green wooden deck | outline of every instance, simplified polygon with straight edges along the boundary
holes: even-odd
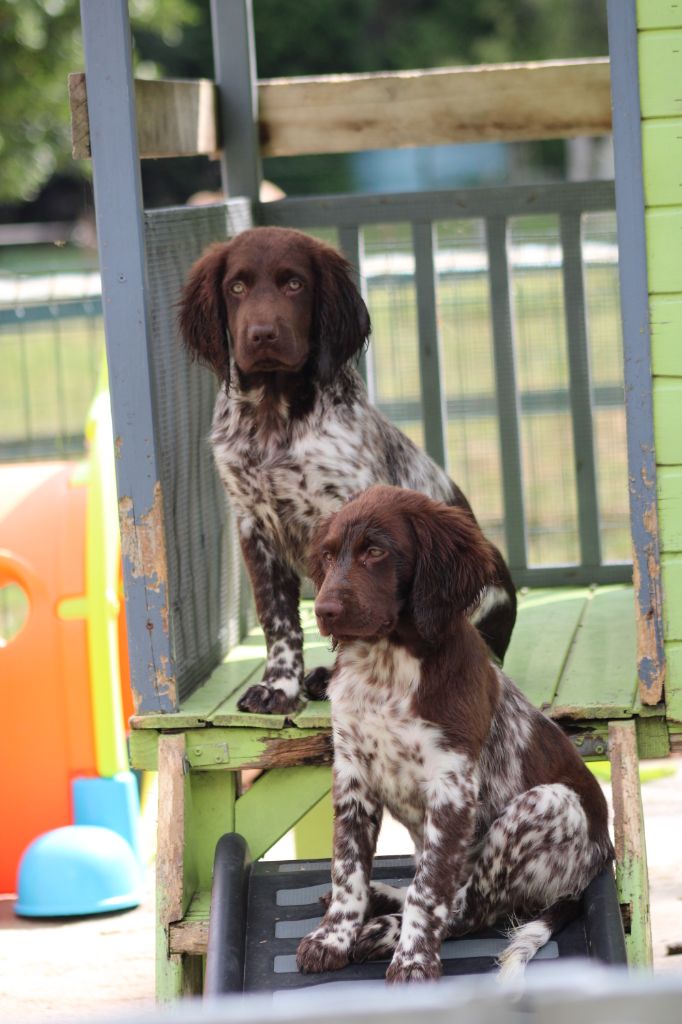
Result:
[[[634,602],[632,588],[624,585],[533,590],[519,595],[519,614],[504,668],[535,704],[566,727],[585,757],[604,757],[606,750],[606,721],[636,716],[641,756],[665,756],[669,746],[663,706],[643,709],[638,698]],[[330,725],[329,702],[311,702],[293,716],[239,713],[236,703],[245,689],[260,678],[265,656],[264,640],[258,628],[246,637],[175,714],[138,716],[133,719],[132,753],[136,768],[154,768],[153,737],[144,733],[182,729],[188,732],[188,760],[193,767],[233,767],[264,763],[255,751],[274,741],[297,744]],[[318,635],[311,602],[302,602],[302,619],[305,635],[305,661],[307,669],[334,661],[327,642]]]

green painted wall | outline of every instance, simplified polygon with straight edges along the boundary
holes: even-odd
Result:
[[[669,0],[637,0],[643,162],[651,329],[654,417],[664,609],[664,629],[667,662],[666,697],[670,717],[682,722],[682,88],[682,4]]]

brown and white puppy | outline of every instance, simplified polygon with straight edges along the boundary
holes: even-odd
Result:
[[[222,385],[216,401],[211,438],[217,468],[238,521],[240,539],[269,653],[263,682],[250,687],[238,705],[244,711],[287,712],[296,707],[303,678],[302,633],[297,606],[308,546],[320,520],[341,506],[348,497],[377,482],[410,487],[451,504],[470,508],[464,495],[445,473],[369,403],[361,380],[353,366],[370,333],[369,315],[345,259],[328,245],[297,231],[274,228],[259,228],[243,232],[232,241],[211,246],[190,271],[180,305],[180,326],[189,351],[215,371]],[[497,585],[489,587],[476,613],[476,625],[500,660],[507,648],[516,613],[515,589],[501,554],[497,551]],[[307,684],[312,695],[320,696],[326,684],[326,670],[318,670]]]
[[[339,652],[330,686],[334,743],[333,798],[335,815],[331,899],[321,925],[299,943],[298,966],[305,973],[336,969],[351,961],[392,956],[387,980],[434,979],[442,973],[439,954],[441,940],[490,924],[505,916],[520,920],[500,960],[506,974],[520,970],[553,933],[576,913],[578,897],[613,854],[607,827],[607,809],[602,791],[561,729],[537,710],[490,659],[488,650],[466,615],[484,587],[494,581],[497,564],[493,550],[468,512],[395,487],[373,486],[321,525],[312,548],[311,569],[318,592],[315,608],[321,633],[332,636]],[[416,873],[406,892],[368,881],[383,808],[406,826],[416,846]]]

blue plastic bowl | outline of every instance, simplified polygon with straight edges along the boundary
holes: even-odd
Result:
[[[87,915],[135,907],[141,902],[141,869],[129,843],[113,830],[99,826],[73,825],[51,831],[35,839],[25,851],[20,862],[18,880],[18,900],[13,909],[18,915],[29,917],[54,917]]]

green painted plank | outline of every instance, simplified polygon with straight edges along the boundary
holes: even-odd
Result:
[[[662,296],[652,295],[649,302],[650,310],[651,344],[652,371],[655,375],[666,376],[682,376],[682,295]],[[682,137],[682,128],[679,135]]]
[[[303,713],[302,727],[329,724],[328,712],[324,711],[320,714],[314,711],[307,712],[307,705],[301,712],[287,716],[281,715],[247,714],[239,711],[237,705],[243,693],[251,685],[259,681],[254,672],[249,679],[226,695],[226,699],[211,713],[210,720],[212,724],[223,726],[239,725],[249,728],[283,728],[288,721],[297,721]],[[315,619],[312,601],[303,601],[300,607],[300,617],[304,635],[304,660],[306,671],[321,665],[333,665],[334,655],[329,649],[329,641],[320,636]],[[254,642],[260,637],[263,656],[265,656],[264,640],[260,631],[256,629],[251,636]],[[228,656],[227,663],[231,662],[240,648],[236,648]]]
[[[682,93],[678,85],[682,79],[682,30],[674,30],[647,31],[640,34],[638,42],[639,58],[641,114],[643,118],[656,117],[674,117],[682,115]]]
[[[653,384],[653,410],[656,463],[660,465],[682,465],[682,378],[655,378]],[[682,246],[679,258],[682,260]]]
[[[666,653],[666,679],[665,683],[666,701],[666,714],[669,721],[675,723],[682,723],[682,642],[671,642],[666,643],[665,647]]]
[[[274,759],[281,758],[284,754],[295,763],[301,764],[321,755],[331,758],[331,747],[327,729],[302,729],[297,727],[264,729],[237,727],[214,727],[204,730],[195,730],[187,732],[187,759],[190,767],[200,769],[223,769],[234,770],[251,767],[271,767]]]
[[[203,921],[208,920],[210,916],[211,900],[211,894],[210,890],[203,890],[195,892],[183,919],[185,921]]]
[[[621,718],[632,716],[637,693],[636,642],[634,598],[632,586],[610,586],[597,588],[592,594],[581,623],[578,629],[550,712],[552,717],[580,719],[585,718]]]
[[[647,206],[674,206],[682,204],[682,118],[645,120],[642,124],[642,145],[643,179],[645,202]]]
[[[645,223],[647,258],[649,291],[655,294],[660,293],[677,294],[682,293],[682,211],[679,207],[649,208],[645,214]]]
[[[330,741],[323,738],[329,734],[329,721],[328,716],[322,728],[303,728],[299,727],[277,728],[245,728],[241,726],[229,727],[190,728],[185,732],[187,762],[192,769],[206,770],[219,769],[234,771],[244,768],[260,767],[280,754],[284,743],[287,747],[287,755],[292,758],[299,758],[299,762],[331,752]],[[141,770],[156,771],[158,766],[158,746],[159,732],[155,730],[139,730],[131,735],[130,746],[132,766]]]
[[[253,859],[258,859],[328,793],[331,787],[331,772],[328,767],[302,767],[272,770],[261,776],[245,794],[237,800],[235,829],[246,839]]]
[[[329,701],[325,700],[323,701],[309,701],[301,711],[294,717],[294,723],[299,729],[320,728],[331,728],[331,706]]]
[[[677,552],[682,552],[682,466],[664,466],[657,469],[657,493],[661,551],[668,553]]]
[[[299,821],[294,830],[295,847],[297,859],[306,860],[313,860],[330,858],[332,854],[333,826],[333,806],[331,790]]]
[[[185,846],[184,859],[186,864],[193,864],[196,872],[196,889],[207,889],[211,887],[215,849],[218,841],[223,834],[237,830],[236,821],[236,792],[237,776],[235,772],[225,771],[199,772],[188,773],[190,795],[186,811]]]
[[[519,598],[519,610],[510,646],[504,661],[504,670],[513,679],[535,706],[540,707],[551,705],[574,635],[587,601],[588,588],[559,588],[531,591]]]
[[[265,649],[262,635],[255,634],[246,638],[230,652],[226,660],[215,669],[203,684],[182,702],[178,711],[171,714],[154,714],[134,716],[131,723],[134,730],[149,729],[193,728],[211,721],[213,712],[221,705],[230,694],[243,687],[262,669],[265,657]]]
[[[661,566],[663,586],[663,602],[664,634],[666,641],[682,641],[682,554],[675,555],[663,555],[661,559]]]
[[[677,0],[637,0],[636,7],[636,15],[638,30],[682,27],[682,7]]]
[[[670,752],[670,742],[666,719],[662,716],[648,717],[636,718],[638,756],[642,759],[667,757]]]
[[[158,771],[158,744],[159,732],[154,729],[133,729],[130,734],[128,743],[130,764],[132,768],[145,771]]]

